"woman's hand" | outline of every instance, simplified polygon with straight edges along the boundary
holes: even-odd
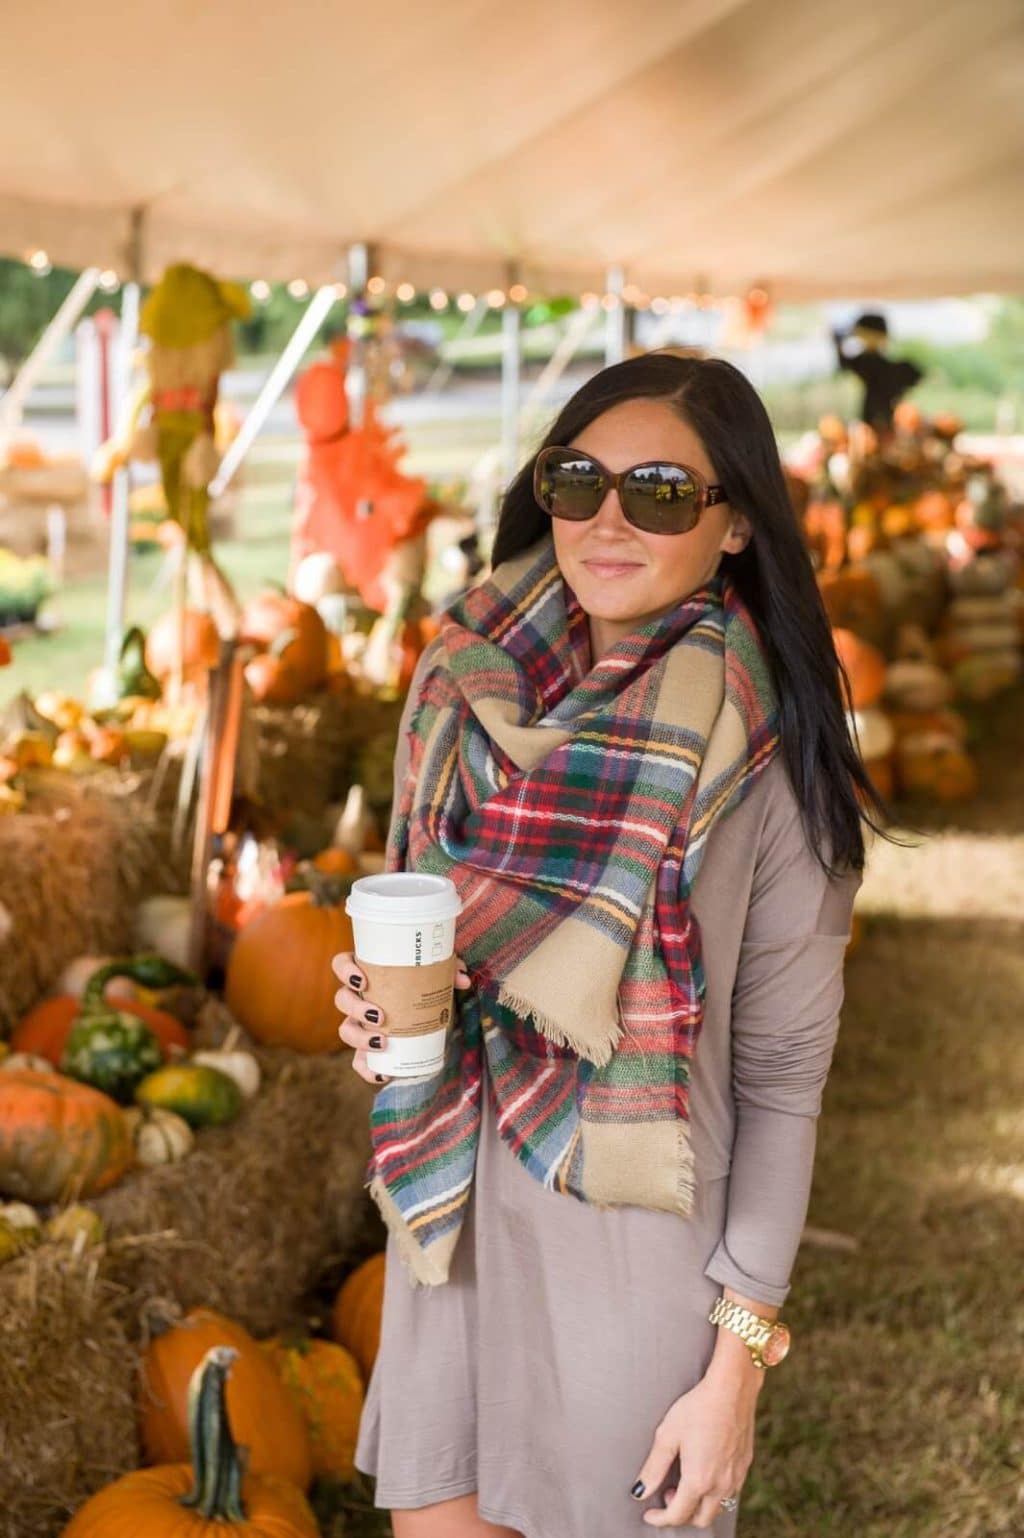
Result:
[[[638,1477],[644,1488],[635,1498],[641,1499],[658,1489],[678,1456],[681,1474],[678,1486],[668,1486],[664,1492],[665,1507],[645,1510],[642,1520],[651,1527],[674,1527],[688,1524],[708,1530],[722,1513],[722,1497],[738,1496],[753,1459],[755,1409],[764,1373],[751,1364],[745,1345],[739,1344],[748,1362],[715,1357],[704,1377],[689,1391],[674,1402],[655,1431],[652,1447]]]
[[[356,1049],[352,1065],[356,1072],[368,1082],[376,1086],[389,1082],[388,1076],[373,1072],[367,1065],[366,1050],[382,1050],[386,1044],[384,1011],[360,993],[367,983],[353,954],[344,951],[333,958],[332,969],[343,985],[335,995],[335,1004],[344,1017],[339,1028],[339,1035],[342,1041]],[[469,974],[461,958],[456,957],[455,987],[463,989],[471,985]]]

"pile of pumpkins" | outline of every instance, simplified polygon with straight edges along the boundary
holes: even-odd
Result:
[[[260,1087],[260,1069],[256,1058],[229,1039],[222,1048],[192,1051],[184,1013],[172,1013],[176,999],[195,999],[196,979],[160,955],[149,953],[97,965],[98,958],[81,958],[66,970],[57,993],[41,1002],[18,1023],[0,1061],[0,1194],[41,1207],[99,1194],[133,1168],[175,1163],[192,1151],[196,1130],[232,1121]],[[24,1243],[40,1237],[34,1226],[22,1224]],[[8,1235],[0,1248],[13,1255],[19,1247]]]
[[[930,797],[946,801],[964,800],[977,793],[977,767],[966,746],[967,726],[963,716],[951,706],[955,689],[948,673],[935,662],[931,644],[919,626],[905,626],[900,634],[897,659],[889,665],[879,650],[849,629],[832,630],[837,653],[849,680],[853,707],[847,719],[866,770],[879,794],[888,801],[896,794]]]
[[[319,1528],[305,1495],[314,1479],[348,1482],[355,1474],[354,1456],[365,1391],[379,1349],[385,1258],[380,1252],[353,1270],[338,1293],[331,1315],[330,1340],[309,1335],[283,1335],[259,1343],[239,1323],[209,1309],[193,1309],[182,1322],[150,1341],[141,1362],[140,1437],[148,1468],[126,1475],[88,1500],[65,1530],[65,1538],[108,1538],[115,1532],[202,1534],[215,1522],[253,1537],[273,1531],[280,1538],[317,1538]]]

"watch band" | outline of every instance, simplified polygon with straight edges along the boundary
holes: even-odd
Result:
[[[739,1336],[749,1348],[755,1366],[763,1369],[765,1365],[761,1352],[777,1327],[778,1321],[763,1318],[736,1302],[727,1298],[722,1294],[716,1301],[708,1317],[711,1324],[723,1326]]]

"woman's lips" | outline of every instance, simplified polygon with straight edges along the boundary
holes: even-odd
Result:
[[[601,577],[621,577],[642,569],[640,563],[610,560],[602,558],[585,559],[582,564],[589,572]]]

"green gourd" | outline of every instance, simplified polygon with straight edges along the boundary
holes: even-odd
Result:
[[[81,1016],[72,1028],[60,1060],[61,1072],[101,1091],[122,1104],[130,1103],[136,1086],[162,1064],[163,1056],[159,1041],[153,1031],[137,1017],[111,1008]]]
[[[173,1111],[195,1129],[222,1124],[235,1118],[243,1106],[244,1098],[237,1083],[218,1069],[204,1065],[186,1063],[161,1067],[136,1086],[135,1099],[140,1105]]]

